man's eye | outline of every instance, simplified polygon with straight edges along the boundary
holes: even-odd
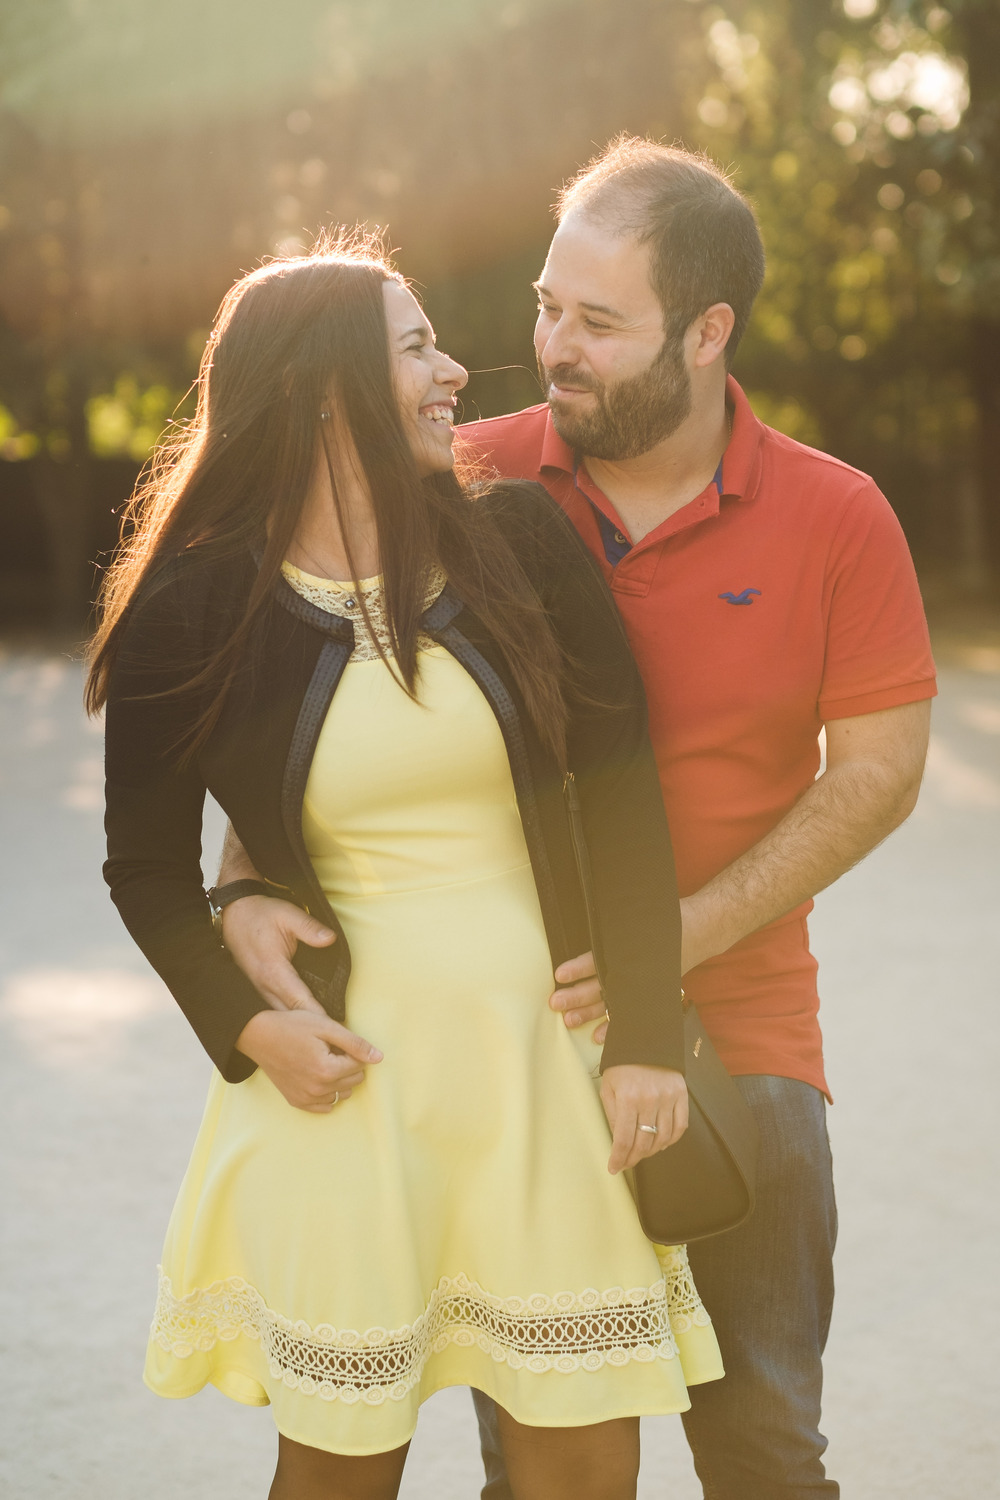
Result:
[[[593,331],[609,331],[609,325],[603,324],[587,318],[584,325]]]

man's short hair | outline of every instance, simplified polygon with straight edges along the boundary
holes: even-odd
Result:
[[[651,247],[651,274],[669,336],[678,337],[713,303],[727,302],[735,313],[735,324],[726,349],[727,367],[745,330],[764,275],[765,253],[751,203],[733,187],[724,171],[706,155],[636,137],[622,136],[613,141],[561,189],[554,209],[559,222],[576,209],[623,235],[632,234]]]

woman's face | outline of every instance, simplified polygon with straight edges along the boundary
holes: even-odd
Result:
[[[449,470],[453,465],[453,422],[458,390],[466,384],[468,377],[466,370],[435,347],[433,329],[413,295],[397,281],[385,281],[383,290],[395,387],[403,424],[421,477]]]

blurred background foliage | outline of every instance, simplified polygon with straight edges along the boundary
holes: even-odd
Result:
[[[217,302],[233,278],[268,254],[302,252],[321,225],[358,220],[386,226],[403,269],[420,283],[443,346],[477,372],[465,395],[466,415],[489,415],[539,400],[530,343],[535,309],[529,287],[544,258],[554,186],[621,129],[707,149],[755,201],[769,255],[767,282],[734,369],[764,421],[874,473],[900,515],[930,594],[987,595],[1000,579],[1000,368],[995,357],[1000,326],[1000,4],[984,0],[613,0],[283,0],[35,0],[0,12],[0,618],[79,626],[94,590],[93,561],[114,543],[120,506],[164,424],[191,412],[190,386]]]

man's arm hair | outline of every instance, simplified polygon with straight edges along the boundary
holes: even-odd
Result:
[[[234,830],[231,822],[227,822],[217,882],[219,886],[243,879],[261,880],[261,876],[254,866]]]
[[[685,934],[684,971],[718,954],[823,890],[868,854],[908,817],[916,804],[928,742],[931,702],[921,701],[851,718],[832,720],[827,724],[827,766],[823,773],[770,832],[682,903]]]

